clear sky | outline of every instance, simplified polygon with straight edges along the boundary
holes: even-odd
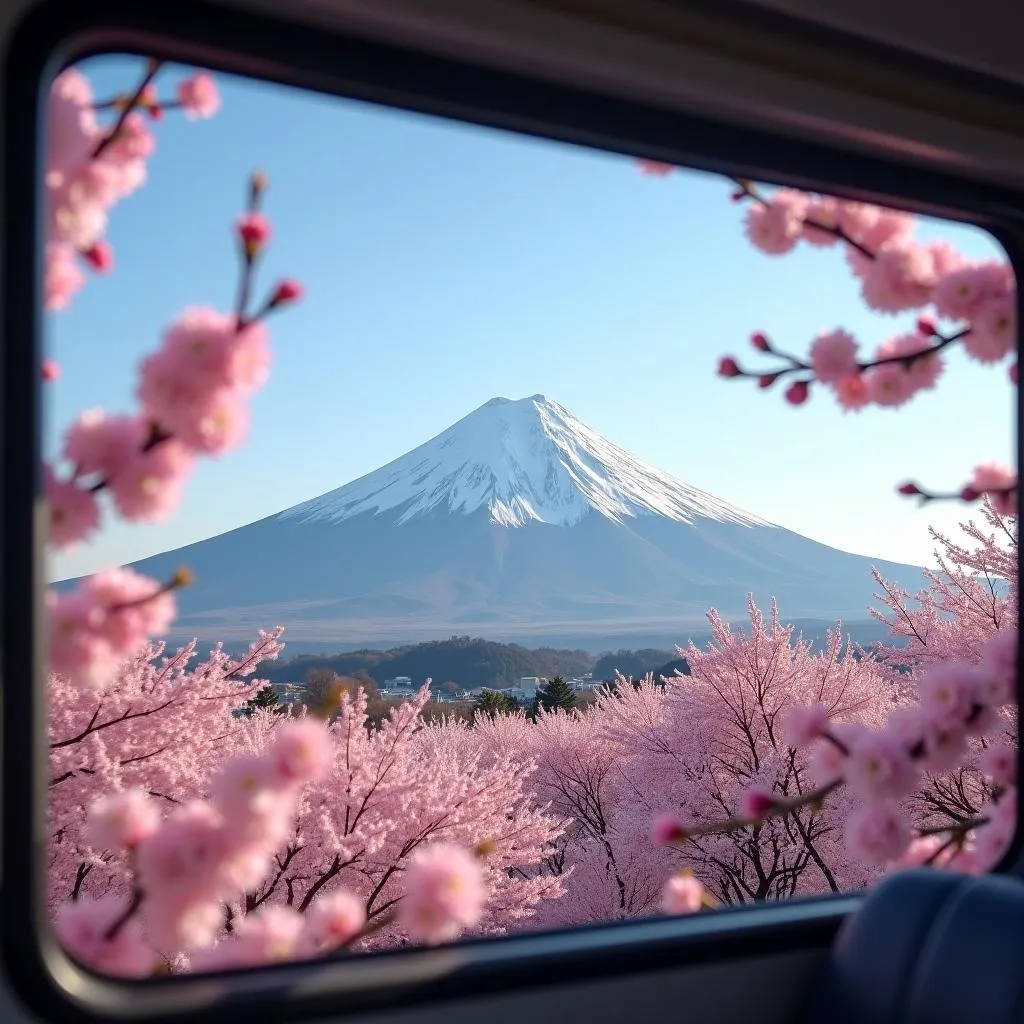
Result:
[[[803,352],[818,330],[843,325],[874,345],[913,321],[867,314],[839,251],[802,248],[784,258],[767,258],[747,245],[727,181],[701,174],[645,178],[629,159],[222,77],[223,108],[212,121],[191,123],[174,114],[157,125],[158,147],[146,186],[115,209],[108,234],[118,261],[111,276],[91,279],[70,310],[51,317],[47,345],[64,372],[47,390],[46,449],[53,451],[61,429],[83,408],[133,409],[134,363],[157,345],[161,330],[187,305],[230,306],[237,278],[230,224],[242,205],[247,174],[256,167],[270,174],[266,210],[276,229],[261,281],[266,288],[281,274],[301,278],[308,290],[305,302],[272,322],[276,358],[270,383],[254,402],[251,440],[239,451],[203,465],[192,479],[181,512],[165,525],[109,527],[97,541],[53,561],[52,578],[74,575],[175,547],[248,523],[367,473],[425,441],[493,396],[546,394],[610,439],[687,482],[809,537],[859,554],[922,563],[930,560],[929,523],[951,530],[966,513],[962,506],[920,508],[893,495],[894,484],[911,476],[940,489],[959,486],[979,460],[1013,458],[1013,395],[1004,370],[977,367],[955,351],[941,386],[898,413],[877,409],[845,416],[822,394],[798,410],[744,382],[716,379],[717,358],[729,350],[746,358],[749,333],[763,328],[782,345]],[[110,59],[87,66],[99,97],[134,83],[140,62]],[[947,237],[973,258],[1000,252],[987,236],[972,229],[925,222],[920,234]],[[160,92],[169,91],[178,73],[167,71]]]

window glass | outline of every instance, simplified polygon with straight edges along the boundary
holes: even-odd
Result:
[[[1007,257],[986,233],[869,204],[701,173],[128,57],[110,55],[65,71],[51,86],[45,155],[45,482],[48,511],[49,903],[58,940],[91,969],[121,977],[199,971],[718,908],[857,889],[908,863],[979,873],[998,863],[1014,834],[1016,766],[1016,293]]]

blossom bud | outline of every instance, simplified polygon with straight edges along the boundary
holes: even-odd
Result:
[[[270,306],[275,307],[279,305],[300,300],[303,297],[304,289],[301,283],[293,279],[285,279],[278,284],[270,300]]]
[[[110,270],[113,264],[113,251],[110,243],[105,240],[99,240],[81,254],[94,270],[100,273],[104,273]]]
[[[651,832],[651,839],[654,844],[660,846],[674,845],[685,841],[688,835],[686,829],[676,816],[670,813],[664,813],[657,816],[652,823]]]
[[[261,214],[256,212],[244,214],[238,221],[236,227],[248,258],[251,259],[265,247],[271,235],[271,227],[268,219]]]
[[[785,398],[788,403],[794,406],[804,404],[807,400],[809,396],[809,381],[795,381],[785,390]]]
[[[719,361],[718,368],[718,375],[727,378],[733,378],[741,375],[741,371],[735,359],[730,356],[725,356]]]

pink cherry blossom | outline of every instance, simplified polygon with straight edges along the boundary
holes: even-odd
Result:
[[[801,193],[785,189],[777,189],[768,201],[752,205],[749,209],[746,220],[746,232],[752,244],[763,252],[772,255],[780,255],[793,250],[802,233],[807,206],[807,201]]]
[[[651,830],[651,841],[657,845],[662,846],[672,845],[682,841],[687,835],[686,827],[674,813],[666,812],[656,816],[652,823]]]
[[[280,784],[289,785],[317,781],[323,777],[330,765],[334,752],[327,729],[322,723],[313,719],[305,719],[285,724],[278,730],[269,754],[274,773]]]
[[[852,376],[844,378],[835,385],[835,393],[840,406],[846,411],[856,411],[871,403],[871,391],[868,379],[865,374],[857,374]]]
[[[295,809],[289,793],[281,793],[280,778],[273,758],[254,754],[237,756],[228,760],[211,782],[211,798],[235,840],[275,847],[283,841],[294,819]]]
[[[157,890],[142,903],[141,918],[146,933],[154,945],[162,952],[169,955],[181,952],[189,954],[208,948],[214,944],[224,925],[224,910],[220,904],[204,895],[179,892],[169,895],[163,890]]]
[[[745,819],[760,820],[778,805],[777,797],[770,791],[762,787],[753,787],[741,793],[739,815]]]
[[[1016,748],[1006,744],[996,744],[983,751],[979,758],[979,768],[992,779],[994,784],[1003,787],[1015,786],[1017,782],[1017,772],[1018,752]]]
[[[158,832],[141,842],[136,851],[136,865],[141,886],[150,896],[167,902],[199,900],[219,897],[219,866],[227,845],[223,819],[212,806],[197,800],[172,811]]]
[[[85,540],[98,529],[100,522],[99,506],[94,495],[86,488],[81,487],[74,481],[59,480],[48,465],[45,469],[44,492],[49,520],[48,543],[56,548],[65,548]]]
[[[366,914],[363,902],[353,894],[343,889],[318,898],[310,907],[305,919],[306,940],[312,952],[324,952],[336,949],[346,944],[358,934],[365,924]]]
[[[46,245],[45,256],[44,307],[47,311],[59,311],[67,308],[71,298],[80,290],[86,278],[76,263],[74,248],[66,243],[50,242]]]
[[[974,838],[976,855],[988,871],[997,865],[1007,853],[1015,835],[1017,822],[1016,807],[1017,795],[1015,789],[1009,789],[997,803],[988,806],[988,822],[977,829]]]
[[[968,731],[966,725],[957,724],[946,719],[925,715],[922,720],[924,752],[920,759],[920,764],[927,770],[933,772],[946,772],[955,769],[967,751]]]
[[[889,800],[875,800],[850,814],[846,827],[846,839],[851,852],[869,862],[881,865],[896,860],[905,853],[912,839],[911,827],[896,802]]]
[[[219,456],[238,447],[247,437],[250,416],[243,395],[233,390],[221,390],[210,394],[187,414],[182,409],[182,414],[176,418],[176,436],[185,444],[208,455]]]
[[[156,141],[144,117],[134,110],[124,118],[110,144],[104,152],[104,159],[115,164],[126,164],[150,157],[156,150]]]
[[[821,703],[808,706],[794,706],[789,710],[784,723],[784,737],[787,744],[796,747],[806,747],[816,740],[825,736],[830,726],[830,720],[827,708]]]
[[[889,243],[907,240],[912,233],[915,221],[913,215],[903,211],[882,207],[876,207],[876,214],[872,221],[864,225],[858,239],[869,249],[875,251]],[[926,250],[930,251],[930,247],[926,246]]]
[[[934,387],[942,373],[944,366],[941,354],[935,351],[931,341],[918,332],[896,336],[880,345],[877,351],[877,359],[917,355],[919,357],[900,365],[907,374],[911,385],[914,391]]]
[[[107,226],[108,216],[106,207],[98,201],[92,199],[77,201],[76,202],[67,191],[50,194],[49,236],[53,242],[63,243],[80,252],[90,248],[99,241]]]
[[[697,878],[689,874],[676,874],[671,876],[665,885],[662,896],[662,910],[669,915],[682,915],[695,913],[701,910],[705,894],[703,885]]]
[[[90,593],[80,590],[59,594],[50,591],[47,595],[48,650],[50,670],[68,678],[76,686],[94,689],[105,685],[122,656],[99,631],[106,614]]]
[[[185,482],[194,465],[194,455],[178,440],[171,438],[147,450],[138,450],[109,477],[109,488],[114,502],[121,516],[128,521],[156,522],[165,518],[175,510],[180,502]]]
[[[272,905],[261,908],[253,913],[248,914],[238,922],[232,939],[227,941],[235,946],[234,956],[236,964],[253,966],[294,959],[299,950],[304,926],[304,918],[290,907]]]
[[[98,973],[112,976],[142,978],[153,973],[158,959],[144,937],[138,921],[134,919],[126,921],[111,939],[107,937],[109,931],[125,912],[126,902],[115,895],[98,899],[84,897],[73,903],[64,904],[57,913],[54,924],[57,938],[61,945],[70,955]]]
[[[917,780],[917,774],[909,756],[898,741],[886,733],[865,730],[859,733],[849,745],[849,753],[843,763],[843,776],[852,793],[865,799],[874,800],[904,796],[913,789]]]
[[[840,329],[820,334],[812,344],[810,350],[810,358],[811,368],[816,378],[825,384],[837,384],[849,377],[856,375],[858,371],[857,354],[857,342],[850,333]]]
[[[835,244],[840,240],[836,230],[839,226],[839,200],[828,196],[816,196],[811,200],[806,212],[802,235],[804,239],[813,245],[823,247]]]
[[[946,662],[930,666],[917,682],[923,713],[940,726],[950,725],[959,727],[966,724],[969,715],[977,699],[981,686],[981,673],[977,667],[959,662]]]
[[[141,788],[133,788],[102,797],[94,803],[89,812],[87,828],[91,843],[95,849],[118,852],[135,848],[140,842],[151,837],[157,830],[160,823],[160,813],[153,799]]]
[[[173,593],[164,589],[161,584],[127,568],[103,570],[89,577],[79,586],[78,591],[99,613],[93,620],[95,629],[122,658],[142,647],[150,636],[163,636],[174,618],[175,604]]]
[[[214,115],[220,107],[220,96],[215,82],[211,76],[205,73],[199,73],[184,79],[178,84],[178,98],[187,118],[193,119],[208,118]]]
[[[115,477],[129,461],[136,457],[144,442],[146,434],[145,424],[138,417],[123,415],[110,415],[99,409],[83,412],[66,431],[63,446],[63,456],[74,466],[76,475],[87,476],[98,475],[105,478]]]
[[[987,463],[975,468],[971,483],[971,488],[979,494],[986,494],[998,513],[1005,516],[1015,516],[1017,512],[1017,472],[994,463]]]
[[[642,173],[650,176],[659,177],[664,177],[676,170],[675,165],[657,161],[645,159],[638,159],[637,165]]]
[[[1013,294],[989,297],[980,301],[972,319],[970,330],[962,341],[965,351],[978,362],[985,363],[997,362],[1014,351],[1017,342],[1016,299]]]
[[[894,408],[901,406],[911,398],[915,390],[914,381],[900,363],[888,363],[872,367],[863,374],[871,401],[880,406]]]
[[[894,861],[893,867],[906,868],[921,867],[930,864],[936,867],[944,867],[950,865],[956,851],[948,842],[946,836],[934,835],[913,839],[904,853]]]
[[[991,705],[1000,706],[1016,700],[1018,664],[1018,638],[1015,630],[1007,629],[995,633],[985,644],[982,649],[982,664],[985,674],[982,691]]]
[[[474,926],[480,919],[486,892],[480,864],[462,847],[443,842],[417,850],[410,859],[404,878],[406,891],[398,906],[398,922],[413,939],[431,945],[452,941],[465,929]]]
[[[59,188],[85,163],[97,142],[99,131],[92,105],[92,90],[87,78],[72,67],[59,74],[51,86],[47,110],[46,184],[52,188]]]
[[[1013,273],[1006,263],[999,261],[988,261],[960,266],[949,271],[939,278],[934,289],[933,300],[940,315],[957,321],[971,321],[975,316],[985,299],[1009,294],[1013,288]]]
[[[878,221],[880,216],[880,208],[871,204],[848,200],[836,200],[836,214],[839,225],[848,237],[861,244]]]
[[[936,278],[933,261],[929,252],[917,243],[907,240],[897,239],[887,242],[879,248],[874,259],[865,266],[862,275],[862,295],[865,302],[871,309],[883,312],[897,312],[919,308],[929,301]]]

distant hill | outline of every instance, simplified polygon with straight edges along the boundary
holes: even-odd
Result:
[[[335,653],[302,654],[286,660],[263,663],[258,674],[272,682],[302,682],[311,668],[327,668],[345,677],[365,673],[379,685],[396,676],[407,676],[417,685],[430,678],[436,687],[450,681],[462,688],[509,685],[524,676],[573,678],[591,672],[596,680],[613,680],[617,671],[636,678],[651,672],[656,676],[673,674],[676,668],[688,674],[685,659],[668,647],[621,648],[596,655],[581,649],[534,648],[464,635],[441,640],[383,648],[366,648]],[[890,639],[884,626],[876,622],[843,624],[854,641],[868,647],[879,641]],[[819,649],[831,623],[804,621],[796,624],[796,633],[811,641],[814,648]],[[709,632],[681,635],[680,644],[691,640],[700,648],[711,640]]]
[[[304,655],[285,661],[266,663],[260,670],[260,675],[272,682],[302,682],[310,669],[327,668],[343,676],[364,672],[380,685],[395,676],[408,676],[417,686],[430,677],[436,687],[450,681],[462,688],[510,685],[524,676],[576,676],[591,670],[594,663],[593,656],[582,650],[560,650],[552,648],[529,649],[516,644],[506,644],[468,636],[456,636],[448,639],[398,647],[387,650],[362,650],[331,655]]]

